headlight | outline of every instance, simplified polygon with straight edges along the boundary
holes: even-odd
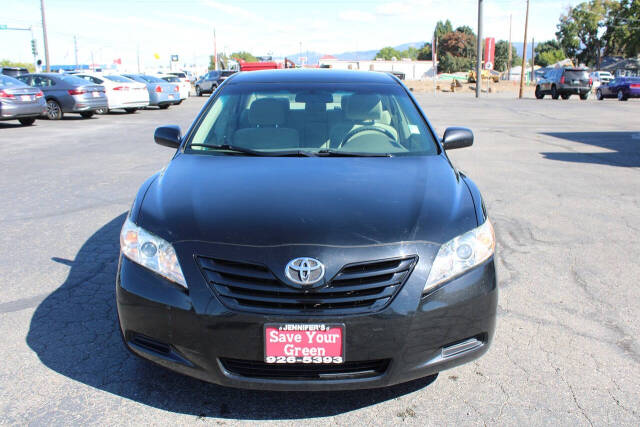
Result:
[[[122,253],[132,261],[141,265],[186,288],[187,286],[176,255],[175,251],[170,243],[148,232],[135,224],[127,217],[120,234],[120,245]]]
[[[482,225],[459,236],[447,242],[441,246],[432,265],[423,293],[427,292],[444,282],[462,274],[472,268],[480,264],[493,255],[495,247],[495,237],[493,228],[488,218]]]

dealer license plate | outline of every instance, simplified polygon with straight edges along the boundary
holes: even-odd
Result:
[[[96,91],[92,92],[92,96],[95,98],[101,97],[100,96],[100,92],[94,92]]]
[[[21,98],[20,96],[21,101],[30,101],[32,100],[31,95],[21,95]]]
[[[174,99],[174,95],[170,95],[172,94],[168,95],[169,100],[170,99]]]
[[[344,350],[345,326],[341,324],[266,324],[264,328],[265,338],[265,344],[264,359],[266,363],[283,364],[303,363],[308,364],[339,364],[344,362]]]

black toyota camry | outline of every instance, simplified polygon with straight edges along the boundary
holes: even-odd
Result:
[[[473,134],[466,128],[448,128],[440,139],[410,92],[396,77],[385,73],[325,70],[276,70],[233,74],[215,91],[184,136],[176,125],[157,128],[154,141],[177,150],[168,165],[143,183],[122,229],[120,261],[117,278],[117,302],[120,326],[125,344],[133,353],[170,369],[214,383],[243,388],[287,390],[330,390],[380,387],[429,376],[477,358],[487,351],[494,332],[497,301],[497,288],[494,259],[495,238],[478,187],[451,163],[445,150],[473,145]]]

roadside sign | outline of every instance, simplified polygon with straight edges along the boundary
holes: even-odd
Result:
[[[179,60],[179,56],[177,55],[171,55],[171,61],[174,62],[178,62]]]
[[[485,69],[492,69],[495,57],[495,38],[486,38],[485,41],[484,57]]]

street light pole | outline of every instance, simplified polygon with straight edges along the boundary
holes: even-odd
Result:
[[[477,53],[476,76],[476,98],[480,97],[481,89],[481,79],[482,57],[482,8],[483,0],[478,0],[478,23],[477,46]]]
[[[48,40],[46,26],[45,13],[44,0],[40,0],[41,4],[41,14],[43,33],[44,46],[45,54],[46,68],[46,72],[50,72],[51,71],[50,64],[48,44]]]
[[[507,80],[510,80],[511,71],[512,57],[512,41],[511,37],[512,33],[512,15],[510,15],[509,35],[508,50],[508,54],[507,75]]]
[[[523,95],[524,82],[527,51],[527,33],[528,27],[529,5],[529,0],[527,2],[525,24],[524,40],[523,47],[523,54],[521,68],[521,74],[519,92],[519,99],[522,99]]]

